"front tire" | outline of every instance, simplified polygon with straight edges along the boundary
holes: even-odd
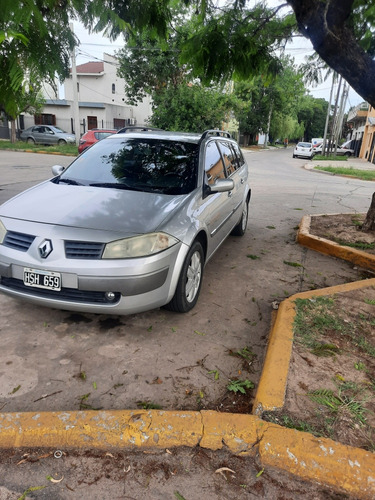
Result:
[[[61,139],[58,140],[58,145],[62,146],[63,145],[67,144],[65,140]]]
[[[203,247],[199,241],[195,241],[189,251],[184,262],[178,281],[174,296],[170,302],[164,306],[167,309],[175,312],[184,313],[188,312],[195,306],[199,296],[203,276],[204,256]]]
[[[238,224],[234,227],[231,233],[232,235],[237,236],[242,236],[245,234],[247,226],[248,218],[248,210],[249,200],[247,199],[244,205],[242,213],[241,219]]]

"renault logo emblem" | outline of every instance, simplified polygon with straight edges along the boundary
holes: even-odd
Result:
[[[53,249],[51,240],[46,239],[38,246],[40,256],[45,259],[46,258],[49,256]]]

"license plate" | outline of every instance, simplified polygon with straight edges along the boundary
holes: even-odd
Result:
[[[59,273],[41,270],[29,268],[24,268],[23,279],[26,286],[34,287],[52,290],[57,291],[61,291],[61,274]]]

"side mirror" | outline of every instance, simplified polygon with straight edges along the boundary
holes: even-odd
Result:
[[[61,174],[65,169],[65,167],[59,165],[55,165],[53,166],[52,167],[52,172],[54,176],[57,176]]]
[[[231,179],[217,179],[213,184],[208,187],[210,187],[210,191],[211,193],[224,192],[228,192],[233,190],[234,188],[234,181]]]

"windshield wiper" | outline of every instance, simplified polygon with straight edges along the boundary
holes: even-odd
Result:
[[[67,178],[59,178],[58,181],[58,183],[66,183],[70,185],[83,185],[83,184],[73,179]]]
[[[116,183],[106,182],[98,183],[100,182],[96,183],[91,183],[88,185],[95,187],[113,188],[117,189],[130,190],[139,191],[143,191],[143,190],[136,187],[130,186],[122,182],[123,183]]]

